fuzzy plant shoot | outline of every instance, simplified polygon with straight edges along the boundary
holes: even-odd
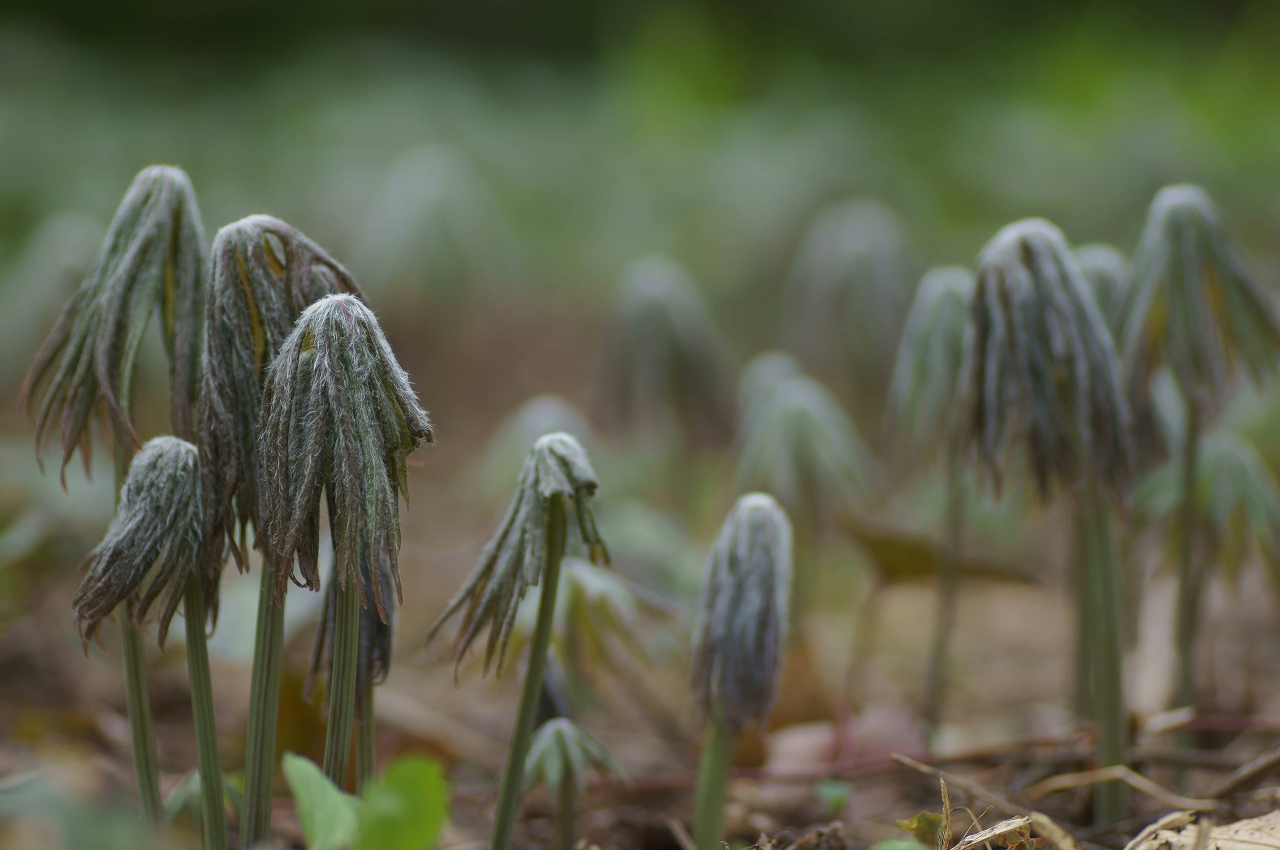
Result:
[[[225,814],[205,629],[216,617],[217,574],[206,576],[199,558],[204,528],[198,451],[194,445],[175,437],[158,437],[148,441],[134,457],[120,493],[117,512],[102,542],[88,555],[84,567],[85,577],[73,600],[78,627],[86,642],[94,636],[103,619],[122,604],[130,619],[123,627],[140,631],[152,604],[159,603],[158,640],[163,649],[171,620],[181,603],[185,610],[187,660],[197,747],[206,850],[227,848]]]
[[[955,427],[956,393],[974,291],[973,273],[962,267],[934,268],[922,278],[907,317],[892,377],[889,395],[889,432],[902,426],[913,445],[933,440],[944,444],[947,494],[945,541],[938,576],[939,598],[934,635],[926,676],[924,719],[931,730],[936,730],[940,720],[946,684],[946,668],[951,636],[954,627],[959,564],[962,553],[965,493],[961,455]]]
[[[400,543],[399,497],[407,497],[407,456],[434,436],[430,424],[371,311],[354,295],[332,295],[318,301],[303,312],[268,371],[263,388],[259,466],[260,534],[275,572],[275,606],[281,606],[290,579],[311,590],[320,590],[318,560],[321,495],[326,497],[337,587],[331,600],[329,704],[324,771],[340,787],[346,783],[360,658],[361,608],[372,609],[383,624],[390,624],[392,606],[401,600],[398,555]],[[372,723],[371,703],[364,713]]]
[[[103,438],[113,453],[116,491],[120,490],[137,442],[132,421],[133,385],[139,351],[153,314],[159,313],[170,376],[170,420],[176,435],[193,439],[193,411],[202,342],[206,258],[203,231],[193,188],[186,174],[176,167],[152,166],[137,174],[113,218],[91,271],[67,304],[30,367],[19,398],[29,413],[36,394],[45,390],[35,420],[37,456],[40,460],[48,436],[56,430],[60,437],[62,479],[65,487],[65,467],[78,447],[88,471],[91,451],[90,421],[95,411],[102,413]],[[151,821],[160,820],[161,806],[142,639],[138,631],[125,627],[123,637],[127,701],[135,767],[143,813]]]
[[[1046,220],[1028,219],[1006,226],[985,246],[979,257],[971,320],[960,378],[960,434],[981,472],[999,488],[1017,445],[1042,496],[1046,500],[1055,489],[1064,488],[1074,497],[1078,558],[1078,686],[1085,695],[1088,713],[1100,726],[1099,759],[1103,767],[1124,763],[1128,721],[1123,700],[1120,593],[1121,579],[1112,531],[1111,494],[1126,489],[1130,474],[1130,418],[1114,344],[1086,280],[1060,231]],[[1094,818],[1111,823],[1124,814],[1122,789],[1111,783],[1098,786]]]
[[[707,730],[698,776],[695,806],[694,840],[698,850],[718,850],[723,840],[725,791],[736,742],[747,723],[764,724],[773,706],[788,625],[792,567],[792,529],[785,511],[771,496],[763,493],[750,493],[738,499],[721,528],[708,561],[695,631],[691,679],[695,704]]]
[[[551,850],[572,850],[577,840],[577,816],[578,802],[586,788],[589,772],[593,770],[603,777],[618,777],[622,772],[605,748],[567,718],[554,718],[541,725],[533,735],[524,765],[524,790],[526,794],[541,784],[545,784],[553,802],[555,813],[555,832]]]
[[[514,497],[498,531],[482,552],[476,568],[431,630],[429,642],[451,616],[463,614],[454,645],[455,668],[486,627],[488,632],[482,665],[486,673],[494,663],[501,670],[523,597],[532,588],[539,587],[539,606],[514,730],[505,763],[490,849],[510,850],[525,765],[533,730],[553,630],[560,572],[570,526],[570,515],[592,562],[607,563],[608,553],[596,527],[590,503],[599,485],[586,453],[573,437],[562,432],[542,436],[530,451],[519,477]]]
[[[1199,607],[1204,570],[1195,558],[1201,519],[1196,507],[1195,485],[1204,425],[1218,410],[1241,367],[1256,380],[1275,378],[1280,347],[1280,308],[1273,294],[1257,283],[1237,243],[1204,190],[1188,184],[1162,188],[1153,199],[1133,263],[1133,278],[1122,308],[1121,352],[1138,398],[1146,397],[1154,370],[1167,364],[1188,406],[1182,445],[1181,532],[1175,636],[1179,663],[1177,693],[1179,705],[1193,705],[1195,694],[1193,653],[1198,631]]]
[[[654,255],[637,260],[625,273],[620,289],[615,317],[605,342],[598,374],[597,409],[601,420],[607,425],[649,439],[723,443],[733,431],[731,371],[724,343],[699,290],[687,272],[668,257]]]
[[[343,293],[359,295],[357,284],[339,264],[291,225],[269,216],[253,215],[221,228],[214,239],[205,333],[205,364],[197,413],[205,500],[206,531],[203,556],[207,564],[221,568],[230,552],[241,572],[248,567],[247,527],[260,530],[258,439],[260,411],[265,374],[304,308],[324,296]],[[245,762],[245,804],[241,819],[241,845],[248,845],[269,837],[284,615],[275,598],[275,576],[271,563],[264,558],[258,606]]]
[[[1093,243],[1075,247],[1073,253],[1080,268],[1089,284],[1097,304],[1114,338],[1120,334],[1124,303],[1131,281],[1131,270],[1129,260],[1119,249],[1104,243]]]

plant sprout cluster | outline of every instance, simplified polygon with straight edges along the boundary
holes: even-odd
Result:
[[[1202,188],[1173,185],[1156,194],[1133,259],[1107,244],[1072,246],[1060,228],[1038,217],[1005,225],[976,254],[976,265],[931,268],[907,299],[908,239],[897,214],[875,201],[841,202],[816,215],[781,289],[779,349],[755,354],[734,377],[735,353],[696,277],[667,256],[642,257],[624,272],[596,362],[590,419],[562,396],[535,396],[496,433],[477,472],[485,501],[510,493],[509,504],[460,589],[440,596],[428,646],[455,620],[451,651],[455,683],[471,672],[520,675],[519,703],[498,784],[489,847],[507,850],[521,841],[520,803],[541,788],[552,800],[556,850],[578,846],[592,790],[628,779],[586,725],[606,670],[656,716],[640,674],[660,656],[686,665],[691,727],[673,722],[675,747],[701,750],[687,813],[696,850],[721,848],[736,750],[752,727],[767,735],[774,710],[790,696],[786,676],[809,651],[803,619],[828,578],[819,569],[835,538],[866,550],[880,572],[855,616],[857,632],[875,615],[877,587],[894,579],[897,557],[925,563],[939,593],[918,714],[934,737],[945,724],[959,581],[974,569],[976,499],[1025,490],[1069,515],[1076,624],[1075,720],[1095,731],[1091,760],[1104,769],[1126,765],[1132,740],[1124,671],[1131,537],[1159,524],[1176,568],[1177,707],[1195,705],[1199,603],[1211,565],[1235,577],[1255,551],[1275,575],[1280,559],[1280,487],[1273,459],[1224,411],[1238,392],[1261,393],[1280,356],[1280,301],[1258,282],[1228,225]],[[433,813],[413,834],[423,847],[439,839],[447,790],[438,764],[394,762],[380,775],[375,689],[391,672],[402,586],[401,501],[408,502],[410,454],[435,438],[435,430],[353,274],[289,223],[255,214],[220,229],[207,250],[193,187],[179,168],[148,167],[128,189],[92,268],[33,361],[22,396],[34,413],[37,453],[57,434],[62,469],[79,449],[88,465],[94,421],[116,464],[117,515],[85,562],[74,618],[87,649],[114,614],[121,627],[128,716],[141,811],[153,823],[163,818],[143,633],[154,619],[160,648],[181,607],[197,747],[199,814],[208,850],[232,847],[206,640],[217,624],[222,567],[261,568],[238,831],[241,848],[272,839],[288,585],[322,594],[306,692],[323,691],[327,728],[322,766],[291,755],[282,763],[310,847],[378,847],[396,806]],[[626,466],[630,447],[649,465],[660,444],[684,505],[714,502],[719,530],[710,544],[695,612],[660,597],[609,555],[611,483],[645,478]],[[443,216],[455,243],[482,242],[493,210],[445,203],[470,174],[442,152],[422,149],[397,166],[408,185],[387,185],[360,249],[391,278],[419,260],[481,278],[509,275],[516,259],[504,244],[481,269],[451,257],[391,256],[382,230]],[[169,363],[170,435],[139,442],[133,401],[139,352],[154,314]],[[939,526],[888,535],[876,525],[891,474],[939,474],[944,505]],[[1091,807],[1099,825],[1124,821],[1130,802],[1117,782],[1099,783]],[[862,686],[865,646],[850,652],[846,691]],[[1138,451],[1141,423],[1156,423],[1163,451]],[[897,343],[891,371],[872,357],[879,334]],[[693,499],[709,478],[730,482],[710,500]],[[654,622],[667,640],[665,650],[639,636]],[[326,540],[334,554],[327,584],[320,571]],[[878,416],[885,440],[863,437]],[[886,399],[884,411],[864,409],[866,399]]]

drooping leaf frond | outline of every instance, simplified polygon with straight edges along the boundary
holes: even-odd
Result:
[[[1123,253],[1113,246],[1102,243],[1092,243],[1076,247],[1073,252],[1079,266],[1090,286],[1095,300],[1114,338],[1118,337],[1121,330],[1122,313],[1125,299],[1131,283],[1131,272],[1130,263]]]
[[[974,450],[979,467],[1000,485],[1014,444],[1023,447],[1033,478],[1045,498],[1055,483],[1071,484],[1086,477],[1121,488],[1130,476],[1130,412],[1121,391],[1120,367],[1112,340],[1086,281],[1058,228],[1043,219],[1027,219],[1006,226],[985,246],[979,257],[971,330],[966,339],[964,364],[961,371],[963,437]]]

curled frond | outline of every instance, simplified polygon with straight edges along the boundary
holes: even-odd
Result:
[[[518,479],[516,493],[497,533],[487,544],[473,573],[433,626],[427,641],[457,612],[464,612],[454,647],[455,668],[484,628],[490,628],[484,659],[486,673],[495,659],[500,672],[522,599],[530,588],[538,586],[548,565],[553,537],[563,539],[567,535],[569,510],[575,511],[576,526],[593,562],[607,562],[608,554],[597,530],[589,502],[599,485],[586,453],[571,435],[557,432],[540,437],[529,454]],[[565,509],[560,513],[551,511],[552,500],[560,500]],[[552,529],[549,521],[558,514],[561,527]]]
[[[407,498],[406,457],[422,443],[433,440],[431,425],[372,313],[355,295],[332,295],[306,308],[269,369],[263,386],[259,456],[260,538],[277,571],[276,599],[282,602],[289,579],[312,590],[320,589],[317,559],[321,491],[326,495],[338,586],[344,589],[354,582],[363,607],[375,607],[384,624],[391,619],[382,581],[370,581],[362,563],[385,560],[399,602],[398,554],[400,539],[398,494]]]
[[[828,390],[812,378],[802,376],[783,379],[748,412],[743,427],[743,444],[737,471],[737,486],[741,489],[767,489],[795,511],[806,511],[821,515],[847,508],[875,475],[874,459],[846,414]]]
[[[1130,263],[1123,253],[1113,246],[1102,243],[1092,243],[1076,247],[1073,251],[1076,261],[1089,284],[1095,300],[1114,338],[1120,334],[1124,301],[1131,282]]]
[[[589,773],[593,769],[602,777],[617,777],[622,775],[621,769],[601,744],[588,735],[566,717],[550,719],[535,730],[525,762],[523,787],[526,794],[541,782],[545,782],[552,799],[559,799],[564,783],[571,783],[579,794],[585,791]]]
[[[951,266],[932,269],[922,278],[907,317],[899,347],[889,391],[889,415],[891,424],[904,426],[910,439],[919,440],[942,435],[950,426],[974,289],[973,273],[963,267]]]
[[[899,217],[883,203],[866,199],[841,202],[819,212],[805,232],[787,279],[783,323],[783,344],[816,368],[848,357],[870,366],[892,349],[905,305],[907,235]]]
[[[1071,484],[1085,476],[1119,488],[1127,482],[1130,469],[1129,409],[1121,392],[1120,370],[1112,339],[1087,283],[1058,228],[1043,219],[1027,219],[1006,226],[985,246],[979,257],[971,329],[967,337],[961,377],[963,437],[974,448],[978,464],[999,486],[1013,442],[1023,444],[1034,480],[1045,498],[1055,481]]]
[[[784,379],[804,375],[804,370],[801,364],[793,355],[779,351],[768,351],[755,356],[741,370],[738,381],[738,407],[740,417],[746,417],[755,405],[765,399]]]
[[[601,419],[610,426],[629,433],[657,435],[683,431],[685,437],[714,442],[724,440],[732,431],[733,420],[729,360],[722,340],[703,299],[690,275],[670,258],[654,255],[634,262],[623,277],[614,323],[606,334],[599,373],[597,397]]]
[[[82,569],[86,573],[73,601],[78,630],[86,642],[94,636],[102,620],[122,603],[128,603],[129,627],[142,624],[152,604],[159,598],[159,643],[163,648],[171,620],[183,598],[187,581],[196,577],[203,524],[198,451],[193,445],[175,437],[163,436],[148,441],[134,457],[121,490],[117,513],[100,544],[87,556]],[[214,572],[207,587],[209,623],[216,620],[218,574]]]
[[[1126,366],[1141,390],[1153,369],[1167,362],[1184,392],[1196,403],[1219,404],[1238,360],[1255,379],[1275,377],[1280,346],[1280,308],[1273,293],[1257,283],[1240,249],[1204,190],[1190,184],[1162,188],[1153,199],[1133,263],[1133,282],[1125,300],[1121,348]]]
[[[193,412],[202,343],[206,259],[203,232],[194,191],[186,174],[178,168],[152,165],[136,175],[113,219],[92,270],[67,305],[33,361],[21,391],[22,404],[28,405],[47,378],[49,383],[35,421],[38,457],[52,431],[58,430],[64,469],[78,445],[88,468],[89,420],[95,408],[101,406],[108,440],[116,451],[130,451],[136,443],[131,411],[135,365],[152,313],[159,312],[170,369],[171,422],[174,432],[190,440],[195,432]]]
[[[208,530],[205,558],[221,566],[230,547],[240,569],[247,567],[243,545],[235,543],[251,520],[259,529],[257,435],[264,376],[303,310],[324,296],[343,293],[361,294],[348,272],[312,241],[287,223],[265,215],[254,215],[221,228],[214,240],[206,333],[206,363],[199,408],[202,462],[204,471]]]
[[[697,708],[705,719],[720,718],[735,737],[748,722],[763,723],[772,709],[788,623],[792,566],[792,528],[786,513],[770,495],[752,492],[740,498],[730,512],[719,533],[708,562],[695,632],[692,668],[692,684]]]

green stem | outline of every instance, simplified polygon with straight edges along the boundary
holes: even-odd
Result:
[[[368,675],[357,696],[356,782],[356,790],[358,794],[375,773],[377,749],[374,689]]]
[[[205,630],[206,619],[205,582],[203,576],[197,574],[187,581],[184,600],[184,613],[186,629],[186,648],[202,801],[202,815],[205,850],[224,850],[227,846],[227,834],[221,770],[220,770],[215,716]]]
[[[1120,577],[1116,555],[1109,503],[1100,490],[1095,487],[1088,496],[1089,503],[1078,505],[1088,596],[1093,617],[1090,637],[1093,715],[1099,728],[1098,761],[1100,768],[1124,764],[1127,745],[1127,716],[1124,703],[1122,664]],[[1095,788],[1095,822],[1099,824],[1114,823],[1126,817],[1127,799],[1126,788],[1110,781]]]
[[[339,586],[336,594],[334,628],[331,649],[332,664],[328,688],[329,707],[323,770],[328,778],[340,788],[345,789],[351,752],[352,730],[355,712],[356,678],[358,665],[360,609],[359,595],[354,581],[348,581],[346,587]]]
[[[570,776],[566,776],[562,781],[558,797],[555,830],[555,838],[554,845],[555,850],[572,850],[576,840],[577,826],[577,804],[578,790],[574,779]]]
[[[939,561],[938,610],[934,638],[928,666],[924,717],[931,736],[936,732],[940,721],[947,683],[947,664],[956,616],[959,563],[962,554],[964,509],[964,497],[961,455],[953,443],[948,453],[948,496],[945,545]]]
[[[543,570],[537,619],[529,650],[528,663],[515,725],[504,769],[490,850],[509,850],[523,782],[524,764],[528,751],[538,706],[554,620],[558,581],[564,552],[567,525],[564,499],[555,497],[548,506],[546,563]]]
[[[158,763],[149,702],[149,694],[143,635],[133,625],[132,605],[126,602],[120,619],[126,684],[126,708],[131,730],[131,745],[142,811],[146,820],[158,824],[162,817]],[[121,489],[127,475],[130,454],[127,446],[117,446],[115,454],[115,501],[118,508]]]
[[[1176,617],[1176,639],[1179,667],[1178,692],[1178,706],[1193,705],[1195,696],[1194,665],[1195,644],[1198,631],[1199,598],[1201,593],[1201,577],[1195,557],[1195,528],[1198,519],[1195,502],[1196,471],[1199,445],[1199,412],[1196,405],[1188,399],[1186,428],[1184,437],[1181,491],[1180,522],[1182,535],[1178,573],[1178,591]]]
[[[259,596],[246,745],[244,803],[241,821],[240,846],[247,847],[270,838],[271,825],[283,640],[284,609],[275,604],[274,572],[268,559],[264,556]]]
[[[709,724],[707,737],[701,758],[697,781],[695,806],[694,839],[697,850],[720,850],[724,831],[724,809],[727,782],[732,763],[734,741],[721,717],[717,716]]]
[[[1094,638],[1094,620],[1088,576],[1088,555],[1085,544],[1087,531],[1084,526],[1083,507],[1077,506],[1077,535],[1071,554],[1072,581],[1075,589],[1077,618],[1074,679],[1074,698],[1076,719],[1081,722],[1094,720],[1094,696],[1092,691],[1094,676],[1092,657]]]

